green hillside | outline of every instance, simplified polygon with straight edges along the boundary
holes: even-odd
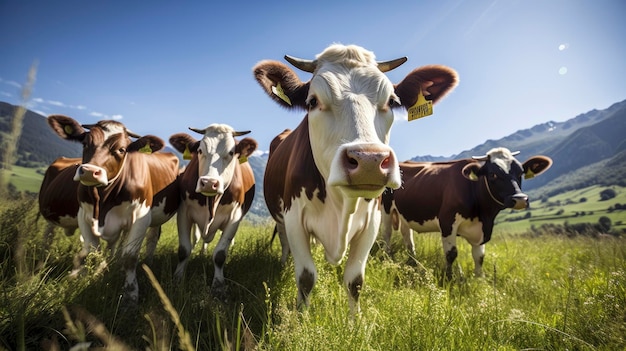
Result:
[[[527,231],[531,227],[539,227],[544,224],[557,225],[586,223],[597,224],[601,217],[608,217],[611,221],[613,231],[621,231],[626,230],[626,187],[618,186],[605,186],[596,185],[564,192],[554,196],[531,199],[530,207],[525,211],[503,210],[496,219],[498,230],[514,233]],[[602,201],[601,192],[608,189],[614,190],[616,197]]]
[[[25,192],[38,193],[43,179],[43,173],[45,172],[45,168],[30,168],[13,165],[11,170],[6,170],[0,169],[2,173],[2,178],[4,182],[10,184],[19,192]]]

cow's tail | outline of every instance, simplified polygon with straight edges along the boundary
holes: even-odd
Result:
[[[272,245],[273,241],[274,240],[278,233],[277,224],[275,224],[275,227],[274,225],[272,236],[270,240],[270,246]]]

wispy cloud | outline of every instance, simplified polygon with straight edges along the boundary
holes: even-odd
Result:
[[[1,78],[0,77],[0,82],[1,82],[8,85],[21,89],[22,87],[22,85],[17,82],[10,80],[5,80]]]
[[[45,111],[49,111],[52,109],[71,109],[81,111],[87,111],[91,110],[87,106],[80,104],[70,104],[57,100],[49,100],[39,97],[32,97],[26,104],[27,108],[39,114],[46,115]],[[111,114],[111,115],[95,111],[90,111],[87,115],[101,119],[108,119],[119,120],[123,119],[123,114]],[[17,82],[0,78],[0,84],[5,84],[22,90],[22,85]],[[15,94],[0,89],[0,95],[11,99],[15,98]]]

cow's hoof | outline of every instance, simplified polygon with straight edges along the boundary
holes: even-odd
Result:
[[[214,281],[212,284],[211,289],[211,294],[213,298],[225,304],[228,304],[230,296],[228,287],[225,282]]]

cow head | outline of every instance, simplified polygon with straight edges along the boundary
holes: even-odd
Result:
[[[355,45],[346,46],[335,44],[323,51],[314,61],[284,57],[298,68],[313,74],[311,80],[305,83],[300,80],[294,71],[282,63],[274,61],[262,61],[254,67],[255,78],[271,98],[282,106],[291,109],[305,109],[313,158],[318,169],[328,185],[340,187],[348,196],[373,198],[381,194],[385,187],[398,188],[401,183],[399,168],[394,151],[388,146],[391,126],[394,119],[393,108],[401,106],[407,108],[414,105],[420,92],[435,103],[457,84],[457,75],[453,70],[442,66],[429,66],[415,70],[395,87],[384,73],[404,63],[406,58],[383,62],[377,62],[373,53]]]
[[[522,164],[514,157],[520,152],[511,152],[505,148],[494,148],[485,155],[472,157],[478,161],[470,163],[463,168],[463,175],[468,179],[475,181],[484,180],[487,190],[492,200],[499,204],[502,208],[525,209],[528,205],[528,196],[521,191],[522,181],[522,177],[529,179],[546,171],[551,166],[552,161],[549,157],[543,156],[534,156]]]
[[[191,130],[204,136],[198,142],[192,137],[184,133],[173,134],[170,138],[170,142],[174,148],[183,153],[192,153],[197,158],[198,172],[198,178],[195,191],[206,196],[222,195],[229,186],[235,171],[235,167],[238,162],[243,161],[256,150],[257,144],[255,140],[246,138],[237,143],[235,137],[250,133],[250,131],[238,132],[228,125],[220,124],[212,124],[204,129],[188,128]]]
[[[83,147],[82,163],[77,169],[74,180],[79,181],[86,186],[105,186],[113,182],[120,175],[125,163],[127,154],[135,152],[144,152],[151,153],[162,149],[165,143],[157,136],[147,136],[141,137],[129,131],[122,123],[111,120],[104,120],[91,125],[82,125],[70,117],[59,115],[50,115],[47,120],[50,126],[61,138],[82,143]],[[139,138],[133,141],[129,138]]]

